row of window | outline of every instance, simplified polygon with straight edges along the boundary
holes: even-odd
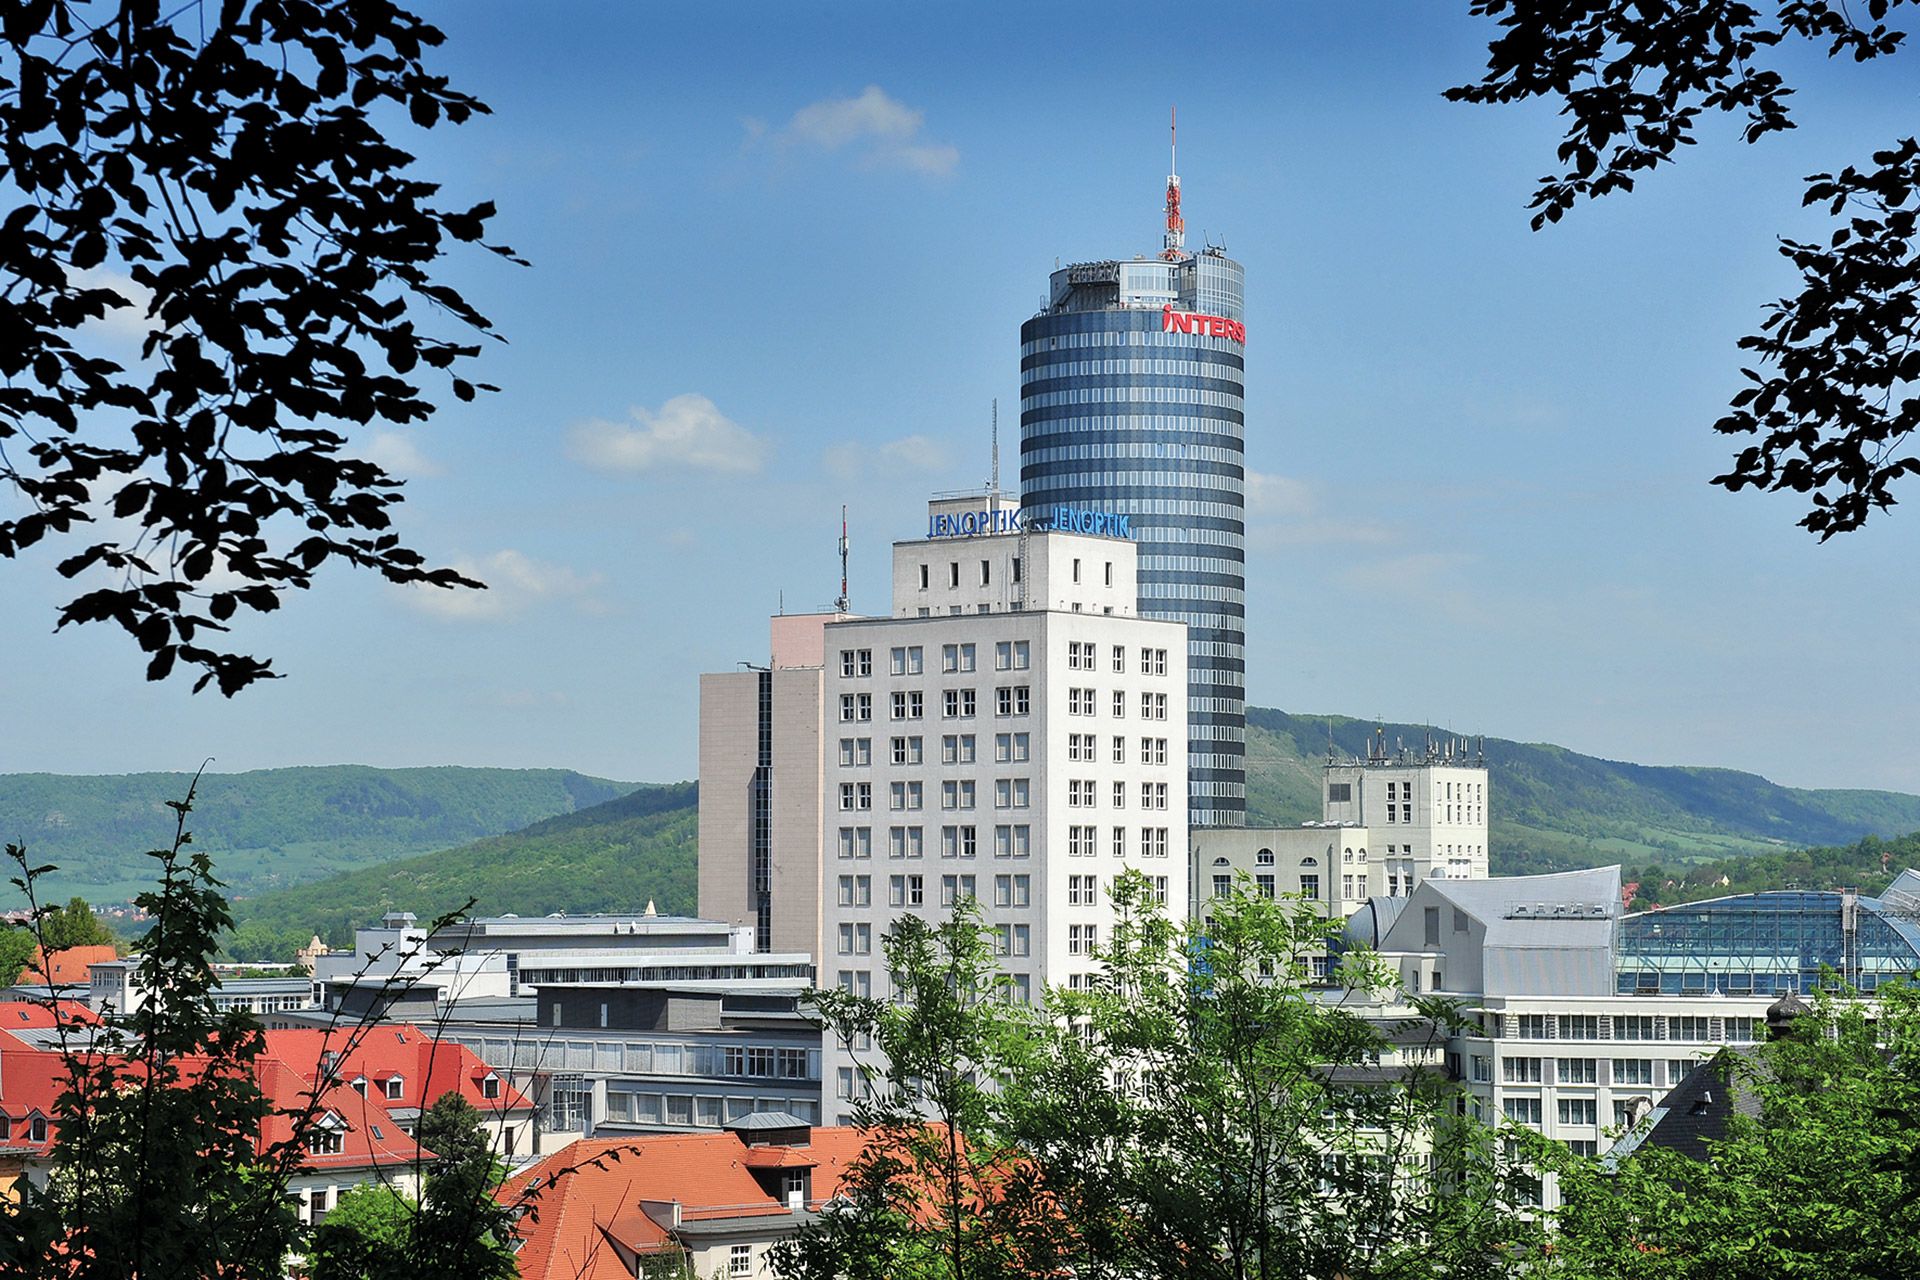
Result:
[[[1000,717],[1023,716],[1031,713],[1031,686],[999,686],[995,691],[995,714]],[[974,689],[951,689],[942,691],[942,718],[973,718],[977,712],[977,695]],[[924,719],[926,698],[922,691],[893,691],[890,698],[891,719],[898,721]],[[873,718],[872,694],[841,694],[839,701],[839,719],[841,723],[869,723]]]
[[[1100,701],[1094,688],[1068,688],[1068,715],[1073,716],[1094,716],[1099,714]],[[1139,695],[1139,717],[1144,720],[1166,720],[1168,716],[1169,694],[1143,691]],[[1113,690],[1111,704],[1113,718],[1125,718],[1127,713],[1127,698],[1124,690]]]
[[[997,642],[995,646],[995,670],[1025,670],[1031,666],[1030,642],[1025,640]],[[976,646],[970,642],[942,645],[942,670],[946,673],[973,672],[976,668]],[[889,653],[889,668],[892,675],[918,675],[924,672],[924,648],[917,646],[894,646]],[[842,678],[862,678],[873,676],[873,649],[842,649],[839,654]],[[924,587],[926,568],[923,564],[922,571]],[[1016,559],[1015,580],[1019,577]],[[982,572],[986,573],[984,560]]]
[[[1091,779],[1069,779],[1068,784],[1067,803],[1070,808],[1096,807],[1098,803],[1098,783]],[[1139,795],[1139,808],[1146,810],[1167,810],[1169,801],[1169,784],[1164,782],[1142,782],[1137,784]],[[1123,809],[1127,807],[1128,784],[1120,779],[1111,782],[1112,808]]]
[[[1031,854],[1031,827],[1025,824],[1007,824],[994,827],[994,857],[1025,858]],[[840,827],[838,834],[838,856],[843,859],[870,859],[872,855],[872,827]],[[977,827],[968,825],[942,827],[942,856],[975,857]],[[892,857],[922,857],[924,850],[924,828],[914,827],[892,827],[889,832],[889,852]]]
[[[1765,1022],[1753,1016],[1715,1018],[1705,1015],[1635,1015],[1521,1014],[1509,1015],[1513,1025],[1511,1037],[1522,1039],[1677,1041],[1716,1042],[1755,1042],[1760,1038]]]

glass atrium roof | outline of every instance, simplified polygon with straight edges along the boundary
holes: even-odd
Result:
[[[1826,969],[1864,991],[1891,980],[1920,976],[1920,918],[1903,897],[1865,898],[1850,893],[1795,890],[1739,895],[1634,914],[1620,919],[1615,950],[1616,983],[1619,994],[1811,994]]]

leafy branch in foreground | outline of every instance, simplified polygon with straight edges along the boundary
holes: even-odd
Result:
[[[268,613],[330,560],[375,570],[391,582],[480,587],[449,568],[431,568],[390,529],[402,482],[349,452],[340,426],[421,422],[434,411],[417,377],[422,368],[446,375],[461,401],[486,388],[452,372],[480,348],[418,326],[424,309],[464,333],[490,333],[488,319],[429,272],[449,242],[482,242],[492,204],[453,211],[436,207],[437,185],[408,176],[414,158],[384,137],[381,119],[397,109],[422,129],[487,110],[423,61],[443,33],[389,0],[232,0],[216,6],[38,0],[10,6],[0,26],[0,397],[0,478],[16,490],[25,512],[0,519],[0,557],[14,557],[49,536],[97,530],[57,567],[64,578],[103,570],[110,584],[81,592],[61,608],[58,625],[113,622],[135,638],[156,681],[184,662],[227,695],[276,672],[218,640],[241,608]],[[137,352],[116,350],[114,326],[136,330]]]
[[[1741,370],[1749,383],[1714,426],[1722,434],[1759,436],[1714,484],[1807,494],[1811,509],[1798,523],[1823,539],[1861,527],[1873,512],[1893,505],[1892,482],[1920,468],[1907,446],[1920,421],[1920,253],[1914,230],[1920,214],[1920,141],[1910,137],[1872,155],[1872,167],[1809,176],[1803,204],[1824,204],[1839,224],[1826,245],[1783,239],[1780,249],[1801,275],[1801,293],[1771,304],[1761,332],[1739,342],[1775,373]],[[1600,0],[1578,4],[1537,4],[1511,0],[1470,0],[1470,12],[1499,22],[1483,80],[1445,91],[1451,101],[1504,104],[1538,98],[1559,101],[1568,123],[1557,157],[1560,170],[1541,178],[1530,205],[1534,230],[1558,221],[1580,200],[1633,189],[1637,177],[1673,160],[1705,112],[1739,115],[1746,143],[1795,127],[1787,99],[1795,92],[1768,57],[1789,39],[1824,46],[1829,56],[1863,62],[1900,53],[1907,36],[1883,21],[1907,0],[1782,0],[1771,10],[1740,0]]]

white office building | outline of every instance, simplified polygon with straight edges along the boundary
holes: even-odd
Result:
[[[1487,834],[1488,771],[1482,758],[1459,741],[1432,742],[1419,752],[1387,747],[1378,736],[1364,759],[1329,757],[1324,767],[1321,820],[1290,828],[1195,828],[1190,834],[1192,917],[1205,920],[1210,902],[1244,885],[1261,895],[1296,894],[1320,903],[1328,916],[1349,916],[1371,898],[1405,898],[1427,879],[1485,879],[1488,875]]]
[[[888,978],[880,943],[891,920],[904,912],[941,920],[960,896],[977,901],[1020,1000],[1035,1000],[1046,984],[1076,986],[1096,971],[1095,949],[1110,938],[1110,886],[1122,870],[1138,868],[1176,912],[1187,902],[1186,647],[1184,624],[1138,616],[1137,555],[1122,522],[1089,512],[1016,511],[1010,500],[989,493],[932,501],[928,538],[894,544],[892,616],[831,622],[825,626],[826,703],[821,980],[861,994],[886,995]],[[859,1063],[843,1047],[828,1043],[823,1083],[827,1124],[840,1122],[859,1081]]]

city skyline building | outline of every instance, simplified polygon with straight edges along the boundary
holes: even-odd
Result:
[[[1185,622],[1189,647],[1189,787],[1194,826],[1238,826],[1245,822],[1244,269],[1219,247],[1186,250],[1177,163],[1166,187],[1166,231],[1159,256],[1075,263],[1052,273],[1046,306],[1020,328],[1022,502],[1029,513],[1061,506],[1109,511],[1129,518],[1138,548],[1141,616]]]
[[[1136,550],[1111,512],[1049,511],[1049,522],[1016,520],[1012,498],[992,492],[936,498],[929,505],[928,537],[894,543],[891,616],[839,620],[825,625],[827,765],[824,811],[820,984],[882,999],[894,994],[882,947],[890,923],[907,914],[938,924],[965,898],[974,901],[1008,975],[1008,999],[1039,1003],[1047,986],[1082,988],[1099,973],[1098,949],[1113,939],[1113,880],[1130,867],[1146,874],[1159,900],[1177,914],[1186,906],[1186,660],[1185,630],[1178,622],[1139,617]],[[828,1123],[844,1119],[877,1061],[828,1035],[822,1047],[822,1104]]]

